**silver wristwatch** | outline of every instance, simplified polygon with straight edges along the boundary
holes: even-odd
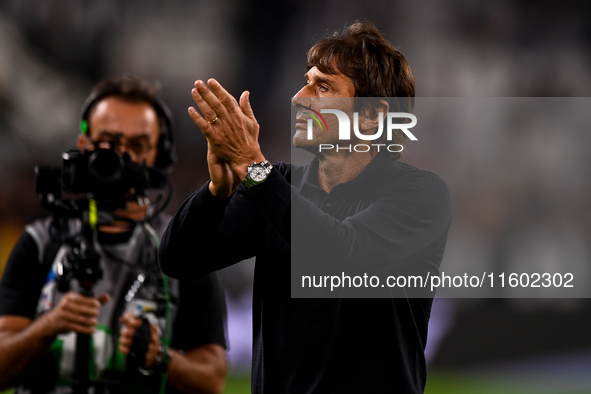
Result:
[[[243,182],[242,182],[247,189],[264,182],[268,177],[273,167],[268,160],[258,163],[254,163],[249,165],[247,170],[247,174]]]

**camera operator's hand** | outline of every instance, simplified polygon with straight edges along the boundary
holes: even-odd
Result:
[[[142,320],[134,315],[130,312],[127,312],[119,319],[123,326],[120,331],[119,344],[119,350],[124,356],[128,355],[137,329],[142,325]],[[150,330],[151,334],[150,341],[146,355],[146,363],[145,368],[151,368],[155,362],[156,356],[159,350],[160,345],[158,327],[153,324],[150,324]]]
[[[89,297],[73,292],[68,292],[62,298],[56,307],[46,314],[45,319],[47,325],[53,335],[56,335],[73,331],[79,333],[91,335],[95,330],[97,322],[97,317],[101,306],[111,299],[107,293],[97,297]]]

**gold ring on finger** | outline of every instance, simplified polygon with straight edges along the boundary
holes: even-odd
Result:
[[[213,124],[220,118],[216,116],[216,118],[209,122],[209,123],[213,125]]]

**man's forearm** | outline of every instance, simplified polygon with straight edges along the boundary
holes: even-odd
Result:
[[[200,247],[204,247],[216,249],[216,229],[223,217],[226,203],[211,195],[205,185],[187,199],[181,206],[170,222],[162,237],[159,249],[159,259],[160,267],[164,274],[178,279],[189,274],[199,276],[215,270],[200,264],[187,264],[187,258],[195,253]],[[208,258],[204,263],[210,263]],[[211,259],[216,261],[219,259]]]
[[[43,317],[27,325],[25,324],[31,320],[23,317],[12,317],[9,319],[24,327],[20,329],[13,328],[6,324],[0,324],[0,390],[12,387],[20,381],[25,370],[45,353],[52,343],[55,337],[45,322]]]
[[[304,261],[312,262],[319,257],[325,265],[327,258],[344,266],[370,263],[384,267],[405,266],[415,261],[419,253],[423,253],[425,246],[438,243],[447,233],[451,219],[451,201],[449,190],[443,181],[434,174],[418,171],[409,175],[397,177],[395,181],[389,180],[379,192],[374,192],[375,198],[363,201],[368,208],[339,218],[330,215],[301,194],[283,177],[273,171],[264,183],[250,189],[245,195],[265,218],[267,223],[279,234]],[[361,204],[362,199],[351,192],[346,198],[355,197]]]
[[[190,351],[185,354],[182,354],[172,348],[170,352],[171,356],[170,363],[167,372],[167,379],[171,385],[183,392],[198,393],[217,394],[223,391],[227,371],[227,367],[223,348],[219,345],[209,344]]]
[[[188,275],[201,276],[221,269],[255,255],[249,235],[261,233],[262,229],[262,217],[253,210],[251,204],[240,196],[239,190],[229,199],[221,200],[212,195],[206,184],[184,202],[174,216],[163,235],[159,250],[159,261],[162,272],[171,277],[179,279]],[[187,260],[202,250],[210,250],[214,258]]]

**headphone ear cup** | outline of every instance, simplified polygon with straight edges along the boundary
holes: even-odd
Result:
[[[173,143],[167,134],[161,134],[158,143],[158,153],[156,161],[155,166],[163,170],[170,171],[169,167],[175,166],[176,158],[176,154]]]
[[[160,100],[155,100],[154,105],[160,119],[160,136],[158,142],[158,153],[155,165],[158,168],[167,172],[172,171],[172,168],[176,162],[176,154],[172,129],[172,118],[171,113],[167,106]]]

